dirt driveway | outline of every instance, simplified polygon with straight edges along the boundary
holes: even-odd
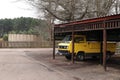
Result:
[[[71,62],[67,60],[62,56],[56,56],[56,58],[54,61],[52,58],[52,49],[50,48],[44,48],[40,49],[0,49],[0,80],[120,80],[120,61],[118,60],[114,60],[114,58],[109,61],[107,66],[107,72],[104,71],[102,66],[99,64],[99,60],[96,59],[96,60],[89,59],[85,61],[81,62],[76,61],[75,64],[71,64]]]

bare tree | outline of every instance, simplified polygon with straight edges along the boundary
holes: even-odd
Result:
[[[98,17],[103,16],[110,14],[110,11],[114,3],[115,4],[116,2],[116,13],[118,13],[120,4],[119,3],[118,4],[119,0],[25,0],[37,8],[38,11],[40,11],[44,12],[44,16],[47,20],[49,17],[49,22],[52,23],[53,23],[55,19],[57,19],[61,21],[67,21],[67,22],[75,20],[80,20],[86,18]]]
[[[27,2],[28,2],[34,6],[39,10],[37,11],[41,11],[41,9],[44,13],[44,17],[46,18],[47,16],[47,18],[51,16],[51,17],[53,20],[53,22],[56,18],[57,19],[61,21],[71,21],[80,19],[84,18],[85,15],[88,9],[88,5],[85,5],[89,3],[89,0],[27,0]]]
[[[115,4],[115,12],[116,14],[120,13],[120,0],[116,0],[114,6]]]
[[[38,14],[42,12],[43,14],[44,12],[44,20],[45,18],[48,23],[49,27],[49,32],[51,35],[51,40],[52,38],[52,25],[53,27],[52,23],[54,23],[54,21],[58,20],[63,22],[67,22],[72,21],[86,19],[91,18],[104,16],[108,15],[112,13],[119,13],[120,11],[120,0],[27,0],[25,1],[29,3],[33,6],[36,7],[37,11],[39,12]]]

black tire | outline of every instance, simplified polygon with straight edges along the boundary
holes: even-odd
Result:
[[[83,61],[85,58],[85,56],[83,52],[79,52],[76,56],[76,60],[81,61]]]
[[[68,54],[66,55],[65,56],[65,57],[67,60],[71,60],[71,56],[72,55]]]
[[[110,59],[112,55],[110,51],[107,51],[106,58],[106,60],[109,60]]]
[[[112,55],[106,55],[106,60],[110,60],[111,56]]]

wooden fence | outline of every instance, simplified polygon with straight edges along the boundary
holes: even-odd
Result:
[[[11,41],[13,42],[7,41],[1,41],[0,44],[0,48],[51,48],[52,46],[52,42],[48,41],[36,42],[32,42],[34,41],[30,42],[31,41],[23,42],[24,41],[20,42],[16,41],[18,42],[13,41],[15,42]]]

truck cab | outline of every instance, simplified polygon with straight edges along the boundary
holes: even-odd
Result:
[[[98,41],[88,41],[86,40],[86,36],[84,35],[74,35],[74,56],[75,56],[77,60],[83,60],[87,57],[89,56],[90,57],[96,57],[101,55],[102,54],[101,47],[101,43]],[[62,42],[58,44],[58,53],[59,53],[65,56],[66,58],[66,59],[70,60],[71,59],[72,49],[72,37],[71,35],[67,35],[62,41]],[[109,57],[113,55],[115,53],[116,43],[114,42],[115,43],[111,42],[107,42],[107,54]]]

